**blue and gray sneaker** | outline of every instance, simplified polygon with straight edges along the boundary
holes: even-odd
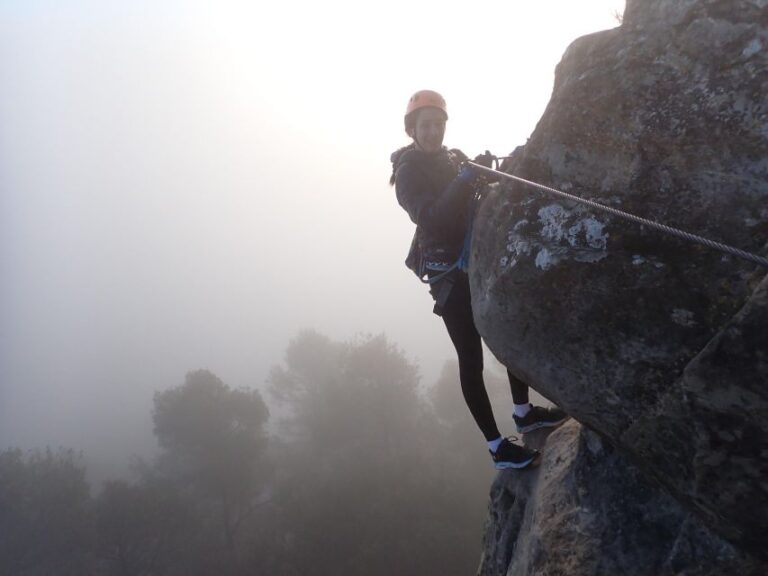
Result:
[[[523,469],[529,467],[537,461],[540,454],[537,450],[533,450],[513,443],[505,437],[495,452],[489,450],[496,469]]]
[[[518,433],[527,433],[540,428],[547,427],[552,428],[557,427],[564,423],[569,417],[564,411],[556,407],[546,408],[538,406],[531,406],[531,408],[525,417],[513,416],[516,427]]]

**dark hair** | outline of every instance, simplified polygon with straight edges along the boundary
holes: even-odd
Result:
[[[390,180],[390,186],[395,185],[396,175],[396,171],[399,164],[400,159],[407,151],[415,149],[415,142],[403,147],[392,153],[391,158],[393,169],[392,174]]]
[[[423,108],[415,110],[409,114],[405,115],[404,120],[404,125],[405,131],[408,136],[412,137],[412,132],[415,128],[419,113]]]

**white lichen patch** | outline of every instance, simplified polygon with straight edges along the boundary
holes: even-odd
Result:
[[[523,219],[516,223],[512,229],[507,233],[507,240],[506,249],[509,254],[500,258],[498,267],[502,270],[508,267],[513,267],[517,264],[519,257],[530,255],[532,249],[531,242],[524,234],[525,227],[529,220]]]
[[[581,237],[583,236],[587,245],[591,248],[598,250],[603,250],[606,248],[608,235],[604,231],[604,225],[595,219],[590,217],[582,220],[568,229],[567,239],[570,245],[575,247],[579,246]]]
[[[538,220],[534,222],[523,219],[515,223],[511,230],[507,233],[506,254],[499,261],[499,267],[503,269],[514,266],[520,261],[528,257],[533,257],[536,267],[542,270],[546,270],[564,260],[574,260],[580,262],[597,262],[607,256],[607,244],[609,235],[605,230],[605,225],[587,211],[580,208],[570,210],[557,203],[551,203],[537,210]]]
[[[524,227],[528,224],[528,220],[523,219],[515,224],[512,230],[507,235],[507,239],[508,243],[506,247],[508,252],[518,255],[529,255],[531,251],[531,242],[524,234]]]
[[[742,52],[742,57],[749,58],[759,53],[762,49],[762,44],[759,38],[756,38],[752,40]]]
[[[535,263],[538,269],[546,270],[558,262],[559,259],[546,248],[542,248],[538,253],[535,260]]]
[[[686,327],[691,327],[696,325],[697,323],[694,319],[694,313],[688,310],[680,308],[675,308],[672,312],[671,317],[673,322],[679,325]]]
[[[561,205],[557,204],[551,204],[542,208],[538,212],[539,220],[542,225],[541,232],[541,236],[549,240],[558,241],[562,240],[566,236],[565,227],[569,215]]]
[[[538,210],[539,220],[542,226],[541,234],[545,239],[559,242],[564,240],[572,247],[587,247],[598,250],[606,250],[608,235],[604,230],[604,224],[592,217],[582,218],[568,227],[568,223],[573,220],[573,215],[558,204],[551,204]]]
[[[540,233],[546,253],[537,255],[536,265],[543,269],[557,263],[561,258],[570,258],[582,262],[597,262],[606,256],[608,234],[604,229],[604,224],[591,216],[578,218],[579,210],[572,212],[567,210],[557,203],[553,203],[540,209],[538,213],[541,229]],[[556,249],[566,243],[572,250]]]

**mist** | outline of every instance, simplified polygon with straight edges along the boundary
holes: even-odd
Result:
[[[426,86],[444,92],[451,112],[446,144],[463,148],[469,155],[490,149],[501,156],[525,141],[547,103],[557,61],[568,44],[579,35],[612,26],[624,2],[543,2],[525,10],[514,3],[486,2],[472,8],[393,2],[371,6],[344,2],[272,4],[247,2],[3,2],[0,16],[0,448],[63,446],[85,451],[90,473],[102,479],[123,474],[132,454],[150,454],[155,446],[150,417],[154,392],[182,384],[187,371],[207,368],[232,387],[263,388],[271,367],[280,363],[289,340],[308,327],[339,340],[383,332],[419,367],[422,386],[432,384],[454,351],[439,319],[431,314],[431,298],[403,264],[414,228],[388,186],[390,152],[408,141],[402,131],[402,113],[409,94]]]

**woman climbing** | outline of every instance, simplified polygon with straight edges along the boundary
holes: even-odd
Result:
[[[392,154],[393,172],[390,183],[395,185],[397,200],[417,226],[406,264],[421,278],[428,276],[432,296],[435,301],[434,312],[442,318],[458,355],[461,389],[468,407],[478,426],[485,437],[496,469],[525,468],[536,462],[539,452],[516,444],[500,435],[484,383],[482,342],[473,318],[468,277],[462,266],[458,266],[471,216],[470,211],[474,196],[474,185],[478,175],[472,167],[461,163],[468,159],[460,150],[444,148],[443,141],[448,116],[445,101],[441,95],[431,90],[422,90],[414,94],[408,102],[404,120],[406,133],[414,141]],[[527,385],[507,371],[514,404],[514,419],[518,432],[523,433],[543,427],[557,427],[568,418],[561,409],[532,406],[529,402]],[[476,158],[475,162],[490,166],[491,156],[487,153]]]

